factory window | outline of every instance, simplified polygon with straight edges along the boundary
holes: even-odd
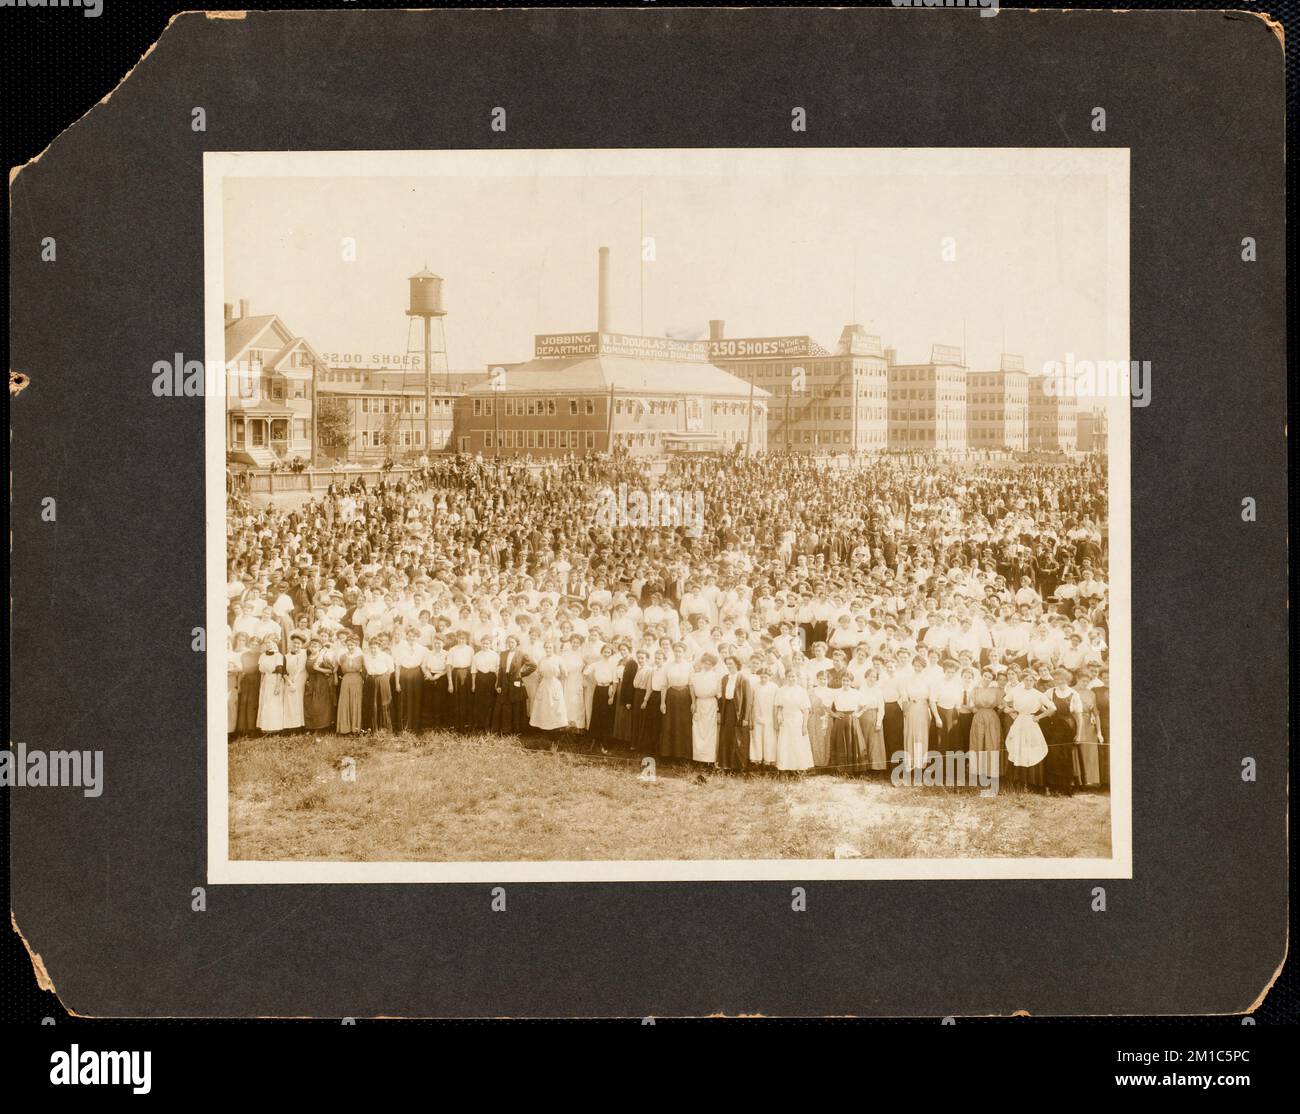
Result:
[[[594,399],[586,398],[584,408],[586,415],[595,415],[595,404]],[[592,435],[588,434],[589,445],[586,447],[590,448],[594,447],[594,439]]]
[[[557,431],[553,430],[549,430],[547,433],[547,447],[553,449],[557,447]]]
[[[484,448],[488,448],[492,447],[492,432],[485,430],[482,436],[482,443]]]
[[[415,416],[423,416],[423,401],[419,400],[414,401],[412,409]]]
[[[569,412],[571,416],[576,416],[578,413],[578,403],[577,399],[569,399]]]
[[[589,450],[594,449],[595,445],[595,434],[591,431],[586,431],[585,438],[585,448]],[[591,405],[591,400],[588,400],[588,405]]]
[[[547,410],[547,414],[550,416],[555,416],[557,412],[556,400],[552,399],[548,399],[546,404]]]
[[[494,412],[494,404],[493,400],[489,399],[484,401],[484,414],[487,416],[493,416]]]
[[[473,399],[472,412],[474,416],[481,416],[482,412],[482,399]]]
[[[361,431],[361,444],[362,448],[369,448],[369,431]]]

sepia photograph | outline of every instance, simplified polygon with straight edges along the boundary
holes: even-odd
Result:
[[[205,154],[207,600],[209,876],[215,882],[637,881],[788,878],[1131,877],[1129,418],[1150,400],[1150,372],[1128,350],[1128,151],[1123,149],[816,149],[211,153]],[[160,383],[182,382],[186,369],[162,364]]]

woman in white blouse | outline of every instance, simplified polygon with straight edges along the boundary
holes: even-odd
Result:
[[[924,768],[929,750],[931,725],[939,726],[941,720],[933,699],[933,687],[925,672],[927,665],[926,659],[918,654],[913,660],[913,672],[899,683],[899,703],[904,715],[904,732],[903,747],[910,768],[918,770]]]

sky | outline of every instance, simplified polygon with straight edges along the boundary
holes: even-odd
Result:
[[[314,173],[328,159],[269,176],[229,175],[222,180],[225,302],[249,299],[253,313],[276,313],[323,356],[360,355],[364,362],[420,348],[419,330],[405,315],[408,276],[427,266],[444,278],[448,364],[459,371],[531,358],[534,334],[595,330],[598,247],[611,248],[611,319],[614,332],[704,337],[710,318],[722,318],[728,336],[810,335],[832,350],[844,324],[859,323],[897,349],[899,362],[923,362],[934,343],[965,346],[972,370],[996,368],[1002,351],[1022,354],[1031,373],[1053,359],[1128,359],[1113,313],[1117,293],[1127,308],[1127,256],[1117,259],[1113,201],[1101,152],[966,151],[782,152],[635,152],[622,173],[619,152],[546,152],[461,152],[439,173],[410,174],[411,161],[388,164],[380,155],[343,175]],[[344,238],[355,239],[355,260],[344,260]],[[652,237],[654,260],[643,261],[643,237]],[[513,162],[473,161],[509,155]]]

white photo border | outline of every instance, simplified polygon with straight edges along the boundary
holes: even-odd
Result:
[[[209,384],[204,411],[206,558],[207,883],[220,884],[794,881],[845,880],[1121,879],[1132,877],[1132,708],[1129,399],[1107,399],[1108,461],[1111,725],[1110,858],[941,858],[810,860],[379,862],[230,860],[229,855],[229,788],[225,654],[211,639],[226,626],[225,439],[224,397]],[[1110,359],[1129,360],[1129,148],[975,148],[777,148],[425,151],[205,152],[203,170],[206,368],[224,368],[224,235],[223,182],[227,177],[532,176],[878,174],[881,162],[901,159],[912,174],[1016,174],[1103,175],[1107,181],[1107,236],[1106,315]]]

